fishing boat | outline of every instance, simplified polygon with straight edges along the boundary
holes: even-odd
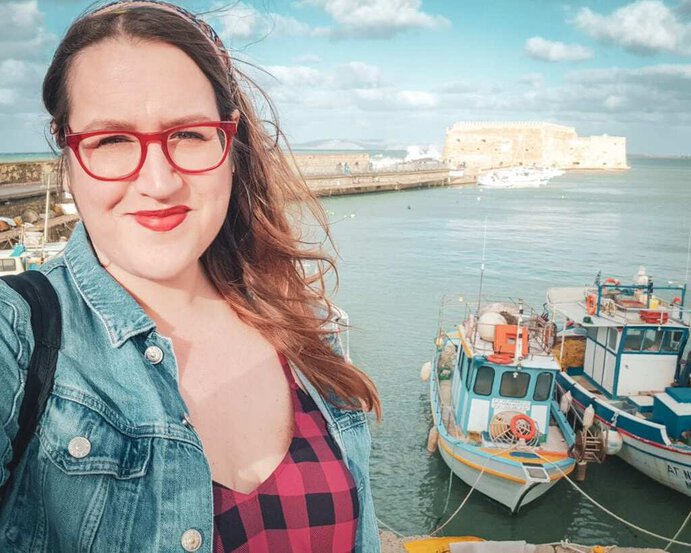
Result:
[[[436,444],[443,459],[455,475],[487,496],[506,506],[513,513],[539,497],[572,471],[576,461],[569,453],[575,442],[575,434],[555,400],[555,382],[559,367],[550,349],[554,339],[554,325],[522,303],[502,302],[480,303],[474,311],[461,300],[463,315],[452,319],[465,321],[454,329],[444,327],[442,310],[434,358],[423,375],[429,378],[431,408],[434,422],[427,447]]]
[[[38,269],[45,261],[60,254],[66,245],[66,241],[52,242],[43,242],[42,233],[28,232],[23,233],[21,242],[15,245],[13,249],[0,250],[0,276],[4,276],[18,274],[30,270]]]
[[[514,167],[512,168],[502,169],[491,171],[481,174],[478,178],[477,182],[479,186],[494,188],[532,188],[544,186],[550,179],[563,174],[564,172],[556,169],[533,167]]]
[[[631,284],[623,284],[617,279],[596,277],[593,286],[549,288],[547,297],[554,322],[585,330],[584,335],[564,338],[557,357],[563,369],[557,376],[558,391],[562,402],[572,404],[577,411],[592,421],[594,430],[605,436],[611,448],[625,461],[654,480],[691,497],[691,354],[684,363],[683,352],[688,342],[690,321],[689,312],[684,306],[687,285],[654,285],[652,278],[641,267]]]

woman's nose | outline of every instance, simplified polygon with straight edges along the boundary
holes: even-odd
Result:
[[[134,186],[140,194],[152,197],[158,199],[164,199],[170,197],[183,186],[183,181],[182,177],[169,162],[163,152],[161,145],[157,143],[148,143],[144,163],[137,176],[134,182]]]

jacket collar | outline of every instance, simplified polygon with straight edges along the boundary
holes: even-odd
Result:
[[[101,265],[96,255],[83,223],[79,223],[74,230],[64,253],[65,262],[77,288],[85,301],[104,325],[112,347],[119,347],[132,336],[153,330],[155,324],[134,299]]]

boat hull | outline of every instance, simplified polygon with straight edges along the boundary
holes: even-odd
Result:
[[[596,419],[605,427],[616,431],[621,435],[623,444],[617,455],[629,464],[652,479],[681,493],[691,497],[691,447],[676,444],[669,440],[664,426],[635,417],[606,403],[593,395],[567,374],[562,373],[558,375],[558,381],[565,390],[570,390],[573,397],[573,405],[581,415],[589,404],[594,406]]]
[[[439,450],[442,457],[453,473],[470,486],[475,485],[475,489],[505,506],[514,514],[523,506],[537,499],[549,490],[557,482],[558,478],[547,483],[527,482],[516,473],[507,472],[502,463],[491,460],[484,460],[468,451],[472,446],[464,448],[449,442],[440,436],[439,445]]]

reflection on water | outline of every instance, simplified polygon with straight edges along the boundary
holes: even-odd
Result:
[[[354,360],[376,380],[383,398],[384,422],[373,427],[372,480],[378,516],[393,527],[409,534],[428,533],[437,523],[447,495],[449,470],[438,455],[429,456],[424,447],[431,422],[426,387],[419,379],[420,366],[431,358],[440,300],[445,293],[462,292],[471,298],[477,293],[485,222],[486,228],[485,295],[522,297],[539,310],[548,286],[590,284],[598,271],[627,280],[644,264],[655,279],[683,281],[691,209],[691,161],[634,160],[630,171],[607,174],[588,172],[568,174],[539,189],[480,190],[476,188],[449,188],[334,198],[323,201],[337,221],[332,230],[341,256],[338,303],[347,310],[354,325],[350,348]],[[490,539],[526,539],[533,542],[551,542],[566,538],[577,543],[597,543],[662,548],[666,545],[630,529],[600,512],[565,482],[561,482],[547,494],[512,517],[502,507],[480,494],[473,494],[461,513],[444,531],[445,535],[470,534]],[[691,499],[660,486],[614,457],[601,466],[590,466],[583,489],[610,509],[639,526],[672,537],[691,508]],[[454,477],[447,516],[456,509],[470,488]],[[691,524],[678,539],[691,542]]]

